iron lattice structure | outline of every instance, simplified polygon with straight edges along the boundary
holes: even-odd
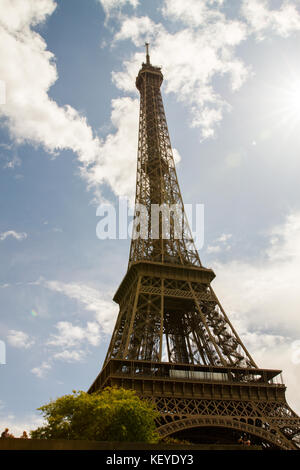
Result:
[[[128,270],[114,297],[120,308],[119,313],[102,370],[90,388],[91,393],[107,385],[115,385],[135,389],[141,396],[153,400],[160,411],[161,418],[158,423],[158,429],[162,436],[179,433],[187,429],[218,428],[247,432],[266,445],[286,449],[296,449],[300,431],[300,419],[290,408],[285,399],[285,385],[275,382],[281,371],[267,371],[258,368],[230,322],[211,286],[215,275],[213,271],[202,266],[185,214],[176,172],[160,88],[163,81],[161,69],[151,65],[147,48],[146,63],[143,63],[136,80],[136,85],[140,93],[139,131],[134,233],[131,243]],[[154,222],[153,207],[158,215]]]

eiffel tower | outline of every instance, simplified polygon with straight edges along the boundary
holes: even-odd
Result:
[[[136,86],[140,93],[140,104],[134,234],[131,243],[128,269],[114,297],[120,308],[106,357],[101,371],[89,389],[89,394],[110,385],[134,390],[142,397],[152,401],[161,414],[157,424],[159,435],[185,438],[193,442],[208,442],[236,443],[238,435],[246,433],[253,442],[272,449],[296,449],[300,447],[300,419],[287,403],[280,370],[260,369],[253,360],[231,323],[212,288],[211,284],[215,276],[213,270],[202,266],[187,221],[177,177],[163,104],[160,88],[163,81],[162,69],[151,65],[148,47],[146,42],[146,63],[143,63],[136,79]],[[158,208],[158,217],[155,222],[150,215],[154,208]]]

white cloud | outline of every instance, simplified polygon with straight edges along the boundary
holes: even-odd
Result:
[[[87,353],[83,350],[79,350],[75,349],[76,350],[64,350],[53,355],[53,359],[63,360],[65,362],[78,362],[82,361],[85,357]]]
[[[235,56],[235,47],[246,39],[247,33],[245,24],[239,21],[227,20],[223,14],[215,15],[210,23],[195,28],[187,17],[183,15],[183,11],[188,12],[188,6],[184,1],[177,5],[169,2],[163,12],[167,17],[177,15],[181,22],[188,22],[182,28],[173,33],[168,32],[162,24],[155,24],[149,17],[122,17],[119,31],[115,34],[114,41],[129,39],[139,47],[145,40],[151,38],[151,48],[150,52],[151,62],[156,65],[163,64],[163,72],[165,76],[165,93],[175,93],[177,99],[187,105],[191,111],[192,117],[191,126],[201,128],[202,137],[206,138],[214,135],[215,126],[222,120],[224,112],[230,110],[230,105],[213,89],[213,80],[216,76],[225,75],[229,77],[231,90],[235,91],[243,84],[247,77],[249,72],[243,61]],[[124,62],[122,71],[113,73],[114,82],[121,90],[133,92],[135,88],[135,77],[142,61],[144,60],[144,53],[135,53],[130,60]]]
[[[12,237],[19,241],[27,238],[27,233],[23,232],[17,232],[13,230],[11,230],[4,232],[0,233],[0,241],[4,241],[6,238],[11,237]]]
[[[223,15],[218,8],[220,6],[223,4],[223,0],[218,0],[214,1],[208,0],[203,0],[200,2],[197,0],[185,0],[184,2],[181,0],[165,0],[163,6],[162,10],[164,15],[171,19],[180,21],[193,26],[207,25],[210,21],[211,22],[222,19]]]
[[[22,1],[16,0],[1,0],[1,6],[5,14],[1,15],[1,23],[9,30],[19,31],[28,27],[29,24],[34,26],[44,21],[46,17],[54,12],[56,5],[53,0],[39,0],[39,2],[35,2],[31,0]]]
[[[213,253],[217,253],[221,251],[221,246],[217,245],[208,245],[206,251],[208,254]]]
[[[0,113],[9,129],[11,135],[17,143],[28,142],[43,145],[46,150],[53,153],[62,149],[70,149],[77,153],[80,162],[86,164],[94,159],[99,149],[99,140],[93,137],[92,129],[88,125],[85,118],[70,106],[59,107],[48,95],[48,91],[58,78],[53,54],[47,50],[47,46],[43,38],[37,33],[31,29],[32,26],[45,21],[48,15],[52,14],[56,7],[56,3],[52,0],[43,0],[39,2],[28,0],[26,2],[3,0],[1,6],[8,14],[2,15],[0,21],[0,76],[6,83],[6,104],[0,107]]]
[[[217,277],[215,283],[230,311],[238,313],[239,319],[243,321],[244,329],[250,331],[254,329],[272,330],[274,334],[279,332],[287,336],[300,336],[300,318],[298,314],[300,302],[300,291],[298,286],[300,259],[300,213],[291,213],[286,218],[284,224],[271,230],[269,237],[269,244],[265,251],[261,253],[259,258],[251,262],[233,260],[227,263],[216,263],[215,270]]]
[[[224,233],[214,240],[215,245],[208,245],[205,251],[209,254],[214,253],[218,253],[225,250],[228,251],[231,247],[228,242],[232,237],[232,234],[226,234]]]
[[[300,15],[295,4],[287,0],[282,2],[281,6],[277,9],[272,9],[269,0],[244,0],[242,4],[241,13],[247,21],[252,31],[257,35],[258,39],[262,40],[267,32],[271,31],[283,37],[287,37],[296,31],[300,31]]]
[[[55,10],[57,4],[52,0],[43,0],[39,2],[28,0],[26,2],[3,0],[1,7],[9,13],[0,18],[0,76],[6,83],[6,104],[0,107],[0,116],[8,128],[12,138],[18,144],[26,142],[36,145],[42,145],[49,153],[56,153],[64,149],[70,149],[77,155],[82,175],[97,193],[99,184],[108,183],[117,194],[127,195],[132,193],[133,181],[132,163],[136,158],[136,150],[138,118],[138,105],[136,100],[122,99],[113,101],[112,121],[117,127],[116,134],[108,135],[104,142],[95,136],[85,117],[69,105],[60,106],[48,96],[49,90],[58,78],[54,54],[47,49],[47,44],[39,34],[31,29],[32,26],[42,22]]]
[[[59,350],[52,353],[51,360],[63,360],[67,362],[72,362],[81,361],[85,359],[87,352],[87,345],[95,346],[99,346],[103,334],[111,334],[113,329],[118,311],[118,306],[111,301],[112,295],[108,292],[102,292],[89,286],[79,283],[64,283],[57,281],[47,281],[41,280],[40,283],[49,289],[67,296],[69,298],[77,301],[84,306],[85,310],[93,313],[93,321],[87,321],[85,325],[75,325],[68,321],[60,321],[55,326],[58,332],[50,335],[46,345]]]
[[[21,437],[24,431],[26,431],[29,438],[29,431],[38,428],[44,424],[44,419],[41,417],[34,414],[26,414],[22,417],[18,416],[18,417],[4,409],[4,410],[0,412],[1,428],[2,426],[1,433],[5,428],[9,428],[9,433],[12,433],[16,438]]]
[[[99,345],[103,335],[111,334],[113,329],[118,311],[118,307],[112,300],[112,293],[108,291],[104,292],[84,284],[80,283],[65,283],[55,280],[47,281],[41,277],[39,280],[29,283],[32,285],[43,286],[55,292],[61,293],[69,298],[78,302],[84,307],[85,311],[93,313],[93,319],[82,324],[74,324],[69,321],[60,321],[55,324],[56,333],[51,333],[45,343],[49,348],[48,360],[32,370],[34,374],[41,378],[45,377],[46,373],[52,368],[52,362],[56,360],[71,362],[83,361],[88,353],[88,346],[97,346]]]
[[[27,349],[31,347],[34,343],[34,340],[30,339],[29,335],[26,333],[22,331],[13,330],[9,330],[7,337],[7,340],[10,345],[17,348],[23,349]]]
[[[300,260],[300,245],[299,241],[300,227],[300,215],[296,212],[291,212],[286,219],[284,225],[280,225],[273,228],[270,233],[270,245],[267,251],[267,254],[270,260],[285,263],[296,262]]]
[[[215,240],[218,242],[226,243],[229,239],[233,238],[232,237],[232,234],[228,234],[222,233],[224,234],[220,234],[222,235]]]
[[[74,326],[71,322],[65,321],[61,321],[56,324],[57,329],[59,334],[53,335],[53,333],[47,343],[49,345],[56,346],[60,346],[64,348],[71,348],[75,346],[78,346],[82,343],[89,343],[94,346],[98,345],[100,341],[100,328],[98,323],[92,322],[87,322],[86,327],[77,326],[77,325]]]
[[[122,8],[123,7],[127,5],[131,5],[134,9],[138,6],[139,2],[139,0],[98,0],[102,6],[108,18],[110,16],[114,13],[119,12]]]
[[[175,165],[177,165],[181,160],[181,156],[177,149],[173,147],[172,149],[173,157]]]
[[[13,169],[21,165],[21,160],[15,151],[11,151],[13,149],[6,149],[10,151],[6,153],[8,154],[4,156],[6,161],[5,162],[3,166],[4,169]]]
[[[240,166],[244,158],[244,153],[240,151],[232,151],[225,157],[225,161],[228,167],[232,168],[236,168]]]
[[[72,362],[81,362],[85,360],[88,351],[86,346],[89,344],[93,346],[99,345],[100,339],[100,327],[98,323],[94,322],[87,322],[86,326],[73,325],[70,321],[60,321],[55,326],[57,333],[55,334],[50,334],[48,340],[44,343],[50,348],[47,361],[43,361],[41,365],[31,369],[31,372],[39,378],[44,378],[52,367],[54,361],[58,360],[71,363]]]
[[[31,368],[31,372],[39,378],[44,378],[47,373],[52,367],[50,363],[45,361],[40,365],[32,369]]]
[[[116,131],[108,135],[102,143],[101,148],[93,164],[88,167],[83,167],[81,172],[82,176],[87,182],[89,187],[97,190],[102,183],[109,183],[117,196],[126,196],[133,200],[135,188],[136,170],[138,131],[139,108],[138,100],[127,97],[112,100],[112,106],[111,121]]]
[[[110,292],[104,292],[81,283],[65,283],[58,281],[41,281],[46,287],[54,291],[62,293],[68,297],[77,301],[84,305],[85,309],[94,313],[94,319],[100,326],[104,334],[108,334],[112,331],[118,310],[118,306],[111,300],[112,296]],[[87,331],[93,332],[92,331],[96,324],[92,323],[89,327],[87,323]],[[66,323],[65,321],[60,323]],[[80,335],[79,329],[78,334]],[[74,329],[74,334],[76,333]]]
[[[157,24],[153,21],[147,16],[143,16],[141,17],[124,17],[122,20],[120,30],[115,34],[114,38],[114,42],[125,40],[129,38],[135,45],[139,47],[144,41],[154,39],[155,35],[163,30],[162,24]],[[140,66],[141,61],[138,65]]]

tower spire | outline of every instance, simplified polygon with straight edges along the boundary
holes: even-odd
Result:
[[[149,50],[149,43],[145,42],[146,52],[146,64],[149,65],[150,65],[150,61]]]

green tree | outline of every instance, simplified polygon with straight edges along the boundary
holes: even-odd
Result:
[[[42,413],[46,422],[44,426],[30,432],[31,438],[46,439],[79,439],[109,441],[155,442],[159,439],[155,424],[158,413],[148,401],[140,399],[134,391],[108,387],[99,392],[91,394],[81,391],[74,391],[38,408]]]

